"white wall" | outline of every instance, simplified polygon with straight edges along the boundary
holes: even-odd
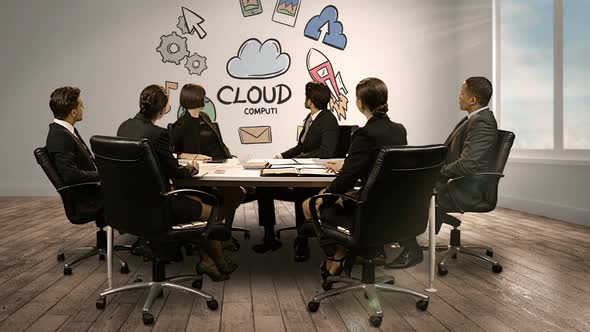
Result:
[[[354,104],[354,91],[357,81],[369,76],[381,77],[390,87],[390,117],[406,126],[411,145],[441,142],[460,116],[456,111],[458,87],[457,35],[463,25],[457,21],[455,1],[425,0],[383,0],[366,3],[352,0],[332,2],[303,0],[295,29],[270,21],[275,0],[262,0],[264,14],[246,18],[242,16],[237,0],[207,1],[184,1],[178,4],[156,0],[102,1],[55,1],[5,0],[0,6],[0,39],[3,45],[0,72],[2,78],[0,122],[0,195],[55,195],[53,190],[32,156],[33,149],[45,143],[48,124],[52,119],[48,104],[49,95],[55,87],[72,84],[81,88],[86,110],[85,119],[76,125],[86,140],[97,134],[114,135],[119,124],[136,113],[139,93],[148,84],[174,80],[181,85],[191,82],[203,84],[218,108],[218,119],[224,139],[235,155],[267,156],[283,150],[295,144],[296,128],[307,112],[303,107],[303,86],[310,79],[304,60],[310,47],[319,49],[330,58],[336,70],[341,71],[351,103],[346,123],[365,124]],[[250,37],[278,39],[291,58],[291,67],[287,73],[274,79],[258,82],[231,79],[225,69],[228,59],[236,54],[240,45]],[[203,16],[208,35],[202,40],[195,36],[189,37],[189,48],[206,56],[208,69],[201,76],[189,75],[184,67],[162,62],[156,50],[161,36],[175,30],[182,6],[186,6]],[[278,107],[278,115],[248,116],[243,114],[243,105],[223,106],[216,99],[217,91],[224,85],[247,88],[253,85],[271,87],[280,83],[289,85],[293,93],[291,100]],[[348,41],[346,49],[341,51],[304,37],[303,32],[306,22],[331,3],[337,5]],[[240,125],[273,125],[273,144],[241,146],[237,132]],[[172,112],[159,123],[162,127],[175,119],[179,90],[172,93]]]

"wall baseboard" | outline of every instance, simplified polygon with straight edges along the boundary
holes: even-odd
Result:
[[[542,216],[567,222],[588,226],[590,226],[590,209],[586,209],[561,205],[548,202],[522,199],[509,196],[500,196],[498,200],[498,206]]]

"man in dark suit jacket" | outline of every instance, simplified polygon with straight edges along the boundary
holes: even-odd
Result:
[[[55,90],[51,95],[49,104],[54,116],[54,121],[50,124],[46,142],[46,147],[48,154],[64,184],[71,185],[88,182],[99,182],[99,176],[91,153],[81,136],[74,126],[78,122],[83,120],[84,106],[78,87],[63,87]],[[77,200],[77,210],[85,215],[97,215],[97,226],[103,227],[102,208],[103,206],[101,192],[85,190]]]
[[[335,117],[328,109],[328,104],[330,100],[330,89],[324,84],[310,81],[306,86],[305,108],[310,110],[304,121],[304,127],[299,137],[297,145],[279,154],[275,158],[319,158],[326,159],[335,157],[337,152],[339,137],[339,125]],[[265,231],[263,243],[253,246],[254,251],[261,253],[271,250],[277,250],[282,244],[275,239],[274,227],[276,223],[273,198],[284,200],[295,201],[296,222],[298,226],[305,221],[302,208],[303,201],[312,195],[317,194],[318,190],[312,189],[295,188],[294,190],[278,190],[267,188],[257,188],[259,213],[259,223],[263,226]],[[298,237],[294,243],[296,254],[295,261],[306,261],[309,256],[309,250],[306,239]]]
[[[488,170],[489,156],[494,149],[497,138],[497,123],[488,105],[493,92],[492,83],[484,77],[471,77],[462,84],[459,102],[461,110],[467,111],[468,115],[458,123],[445,142],[448,149],[448,153],[435,188],[437,193],[436,198],[437,205],[436,210],[436,232],[438,233],[447,212],[457,211],[448,194],[447,181],[453,178],[469,175]],[[401,254],[392,262],[386,265],[387,268],[402,268],[414,265],[422,261],[422,253],[416,239],[400,242],[404,249]],[[469,199],[467,196],[461,199]]]

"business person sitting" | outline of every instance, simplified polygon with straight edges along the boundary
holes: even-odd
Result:
[[[310,111],[305,118],[303,129],[299,137],[297,145],[279,154],[275,158],[319,158],[326,159],[335,157],[337,150],[339,131],[339,126],[335,117],[327,107],[330,100],[330,90],[324,83],[310,82],[305,85],[305,98],[304,107]],[[260,225],[264,227],[264,236],[263,243],[254,246],[253,250],[259,253],[263,253],[269,250],[276,250],[281,247],[281,242],[275,239],[274,227],[276,223],[273,198],[295,201],[296,222],[298,227],[304,220],[301,204],[307,198],[319,192],[315,189],[295,188],[291,190],[279,190],[267,188],[257,188]],[[309,257],[309,248],[306,238],[297,237],[294,244],[296,261],[306,261]]]
[[[75,124],[83,120],[84,106],[79,88],[66,86],[54,90],[51,95],[49,105],[54,117],[54,121],[50,124],[46,140],[46,147],[49,157],[62,181],[66,186],[89,182],[100,182],[99,177],[92,154],[76,128]],[[96,216],[96,226],[102,229],[105,225],[103,214],[103,202],[101,189],[97,188],[96,190],[86,190],[77,197],[77,212],[81,215]],[[97,244],[106,243],[106,232],[100,230],[97,234]]]
[[[205,99],[206,91],[202,86],[194,84],[187,84],[183,86],[180,95],[180,105],[186,109],[186,113],[177,120],[172,126],[170,132],[171,139],[174,152],[178,153],[179,159],[204,160],[209,160],[213,159],[217,160],[231,158],[232,156],[228,148],[224,143],[220,131],[215,127],[207,114],[201,111],[205,105]],[[235,211],[244,200],[246,196],[246,190],[240,186],[233,188],[226,188],[222,191],[217,189],[213,189],[213,193],[221,199],[223,205],[231,211]],[[225,216],[222,209],[219,214],[219,220],[226,219],[226,226],[231,228],[233,221],[233,212],[231,216]],[[238,250],[233,246],[233,242],[230,239],[224,246],[233,250]],[[211,188],[201,188],[201,190],[207,191],[211,191]]]
[[[198,163],[192,162],[183,167],[179,165],[178,161],[172,154],[169,135],[166,129],[156,126],[155,122],[163,116],[168,99],[163,87],[158,85],[150,85],[141,92],[139,103],[140,111],[136,116],[123,122],[117,131],[117,135],[122,137],[145,138],[149,140],[162,171],[168,182],[170,179],[191,177],[199,172]],[[206,274],[214,281],[228,280],[229,276],[238,266],[230,262],[224,257],[222,247],[219,241],[199,239],[201,260],[196,268],[198,274]],[[181,196],[172,198],[171,205],[173,212],[181,223],[198,220],[206,220],[210,216],[211,206],[201,202],[196,198],[192,199]]]
[[[448,194],[447,183],[449,179],[485,171],[488,169],[488,162],[489,154],[493,150],[497,137],[497,123],[492,112],[488,107],[493,91],[492,83],[484,77],[470,77],[462,84],[459,99],[460,110],[469,112],[458,124],[445,141],[448,151],[445,162],[436,185],[436,234],[440,229],[446,212],[452,212],[456,209]],[[409,267],[419,263],[424,259],[416,239],[399,242],[404,249],[397,258],[384,267],[392,269]]]
[[[349,152],[343,163],[329,163],[325,166],[338,175],[324,191],[328,193],[346,194],[356,198],[360,197],[360,191],[353,191],[359,179],[364,184],[380,149],[385,146],[407,144],[407,135],[405,127],[401,124],[392,122],[387,115],[388,109],[388,89],[384,82],[377,78],[366,78],[356,85],[356,104],[361,113],[368,119],[365,126],[358,129],[353,133]],[[343,269],[344,259],[347,253],[343,246],[332,243],[325,242],[321,244],[327,256],[321,267],[322,278],[326,279],[328,276],[339,275]],[[316,202],[321,216],[334,215],[342,216],[348,219],[349,224],[337,225],[350,229],[354,221],[354,212],[340,200],[320,200]],[[311,215],[309,204],[309,198],[303,204],[306,220],[311,220]],[[324,218],[325,222],[337,218]]]
[[[83,120],[84,108],[83,100],[80,96],[80,89],[75,87],[62,87],[55,90],[51,95],[49,104],[54,116],[53,123],[50,124],[46,142],[46,147],[49,154],[54,163],[58,173],[61,177],[65,185],[70,185],[87,182],[95,182],[99,181],[98,173],[91,152],[75,127],[75,124]]]

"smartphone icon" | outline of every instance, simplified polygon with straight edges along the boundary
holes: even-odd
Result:
[[[272,19],[275,22],[283,24],[289,26],[294,27],[296,23],[297,18],[300,6],[301,0],[277,0],[275,8]]]
[[[246,17],[256,15],[262,13],[263,10],[262,7],[260,0],[239,0],[241,9],[244,17]]]

